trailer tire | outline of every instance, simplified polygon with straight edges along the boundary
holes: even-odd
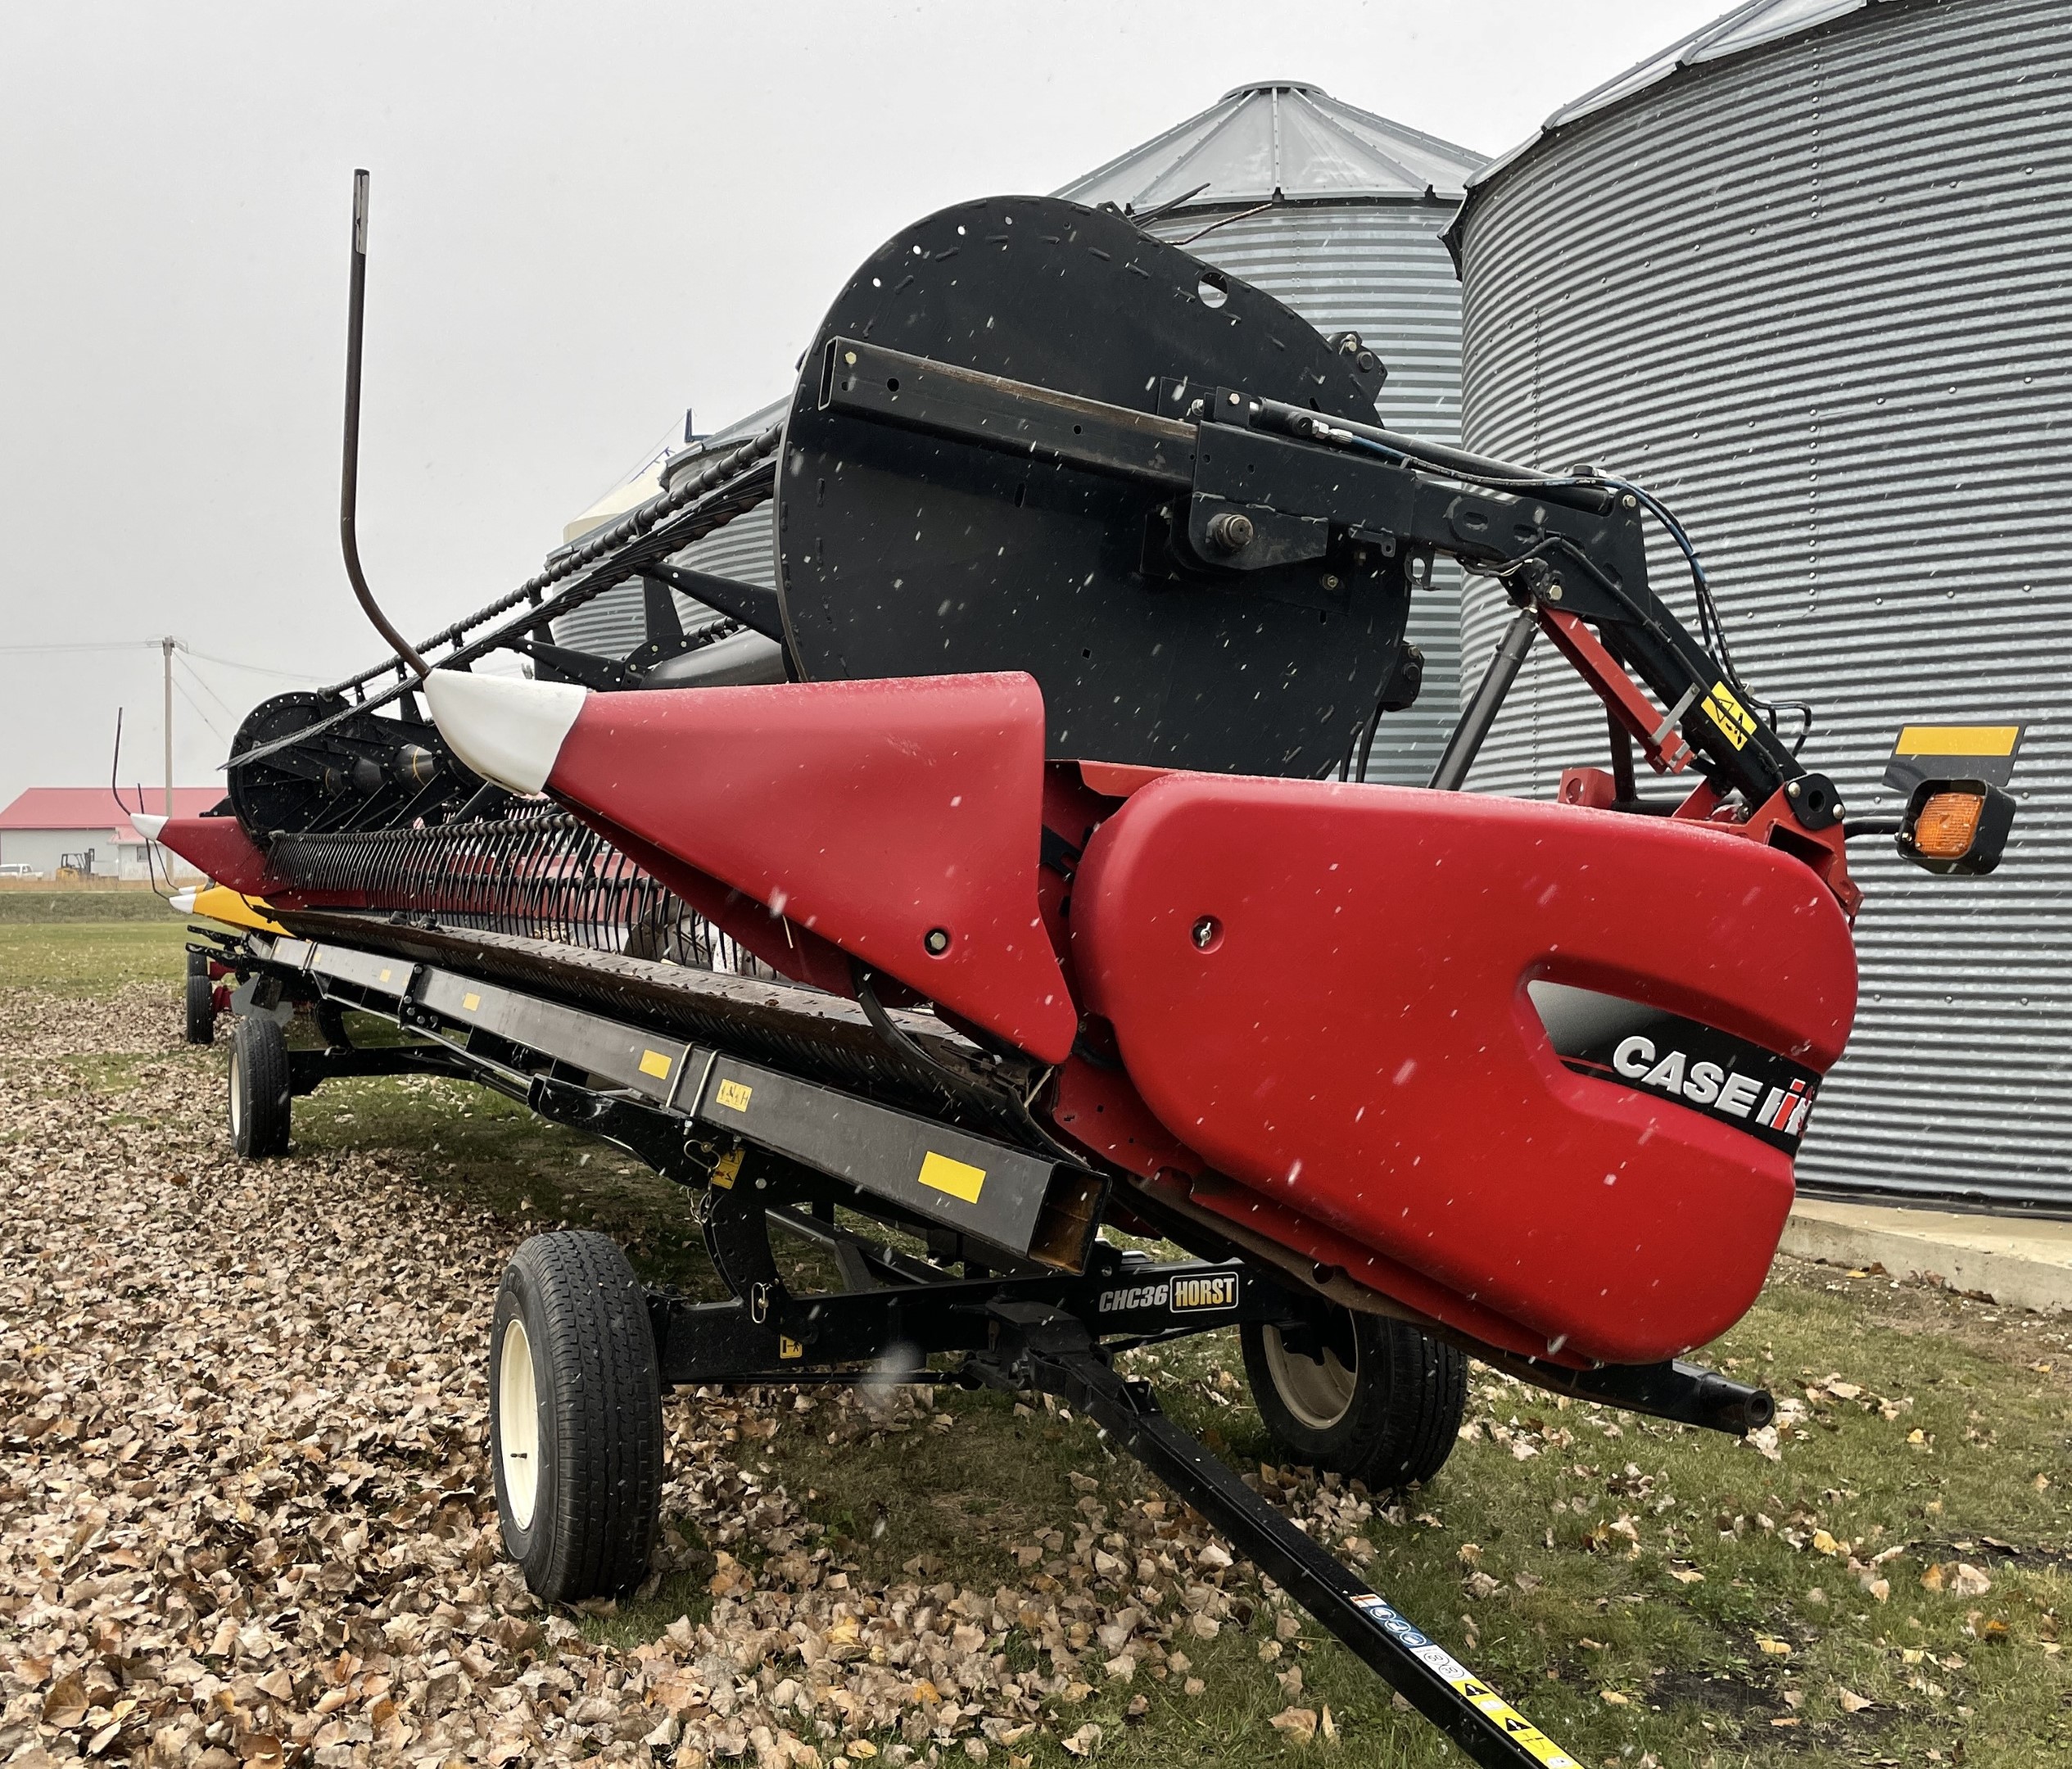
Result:
[[[1300,1464],[1360,1480],[1376,1491],[1431,1480],[1442,1466],[1455,1442],[1467,1400],[1467,1360],[1463,1353],[1399,1319],[1344,1310],[1340,1323],[1355,1356],[1349,1370],[1335,1351],[1314,1360],[1289,1349],[1274,1325],[1248,1322],[1240,1330],[1247,1378],[1262,1419],[1276,1444]]]
[[[645,1294],[619,1246],[601,1233],[558,1231],[523,1242],[507,1265],[496,1298],[490,1349],[491,1459],[503,1542],[534,1594],[549,1603],[623,1593],[645,1578],[658,1522],[663,1468],[663,1432],[657,1355]]]
[[[228,1095],[229,1126],[235,1151],[243,1160],[276,1158],[287,1151],[292,1119],[290,1067],[284,1033],[278,1022],[269,1015],[241,1015],[234,1020]]]
[[[185,984],[185,1041],[191,1045],[209,1045],[214,1042],[217,1014],[215,1004],[215,985],[210,974],[209,960],[201,953],[188,953]]]

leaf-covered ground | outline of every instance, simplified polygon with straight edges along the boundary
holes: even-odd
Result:
[[[237,1164],[221,1133],[221,1054],[176,1043],[177,928],[0,925],[0,1763],[77,1758],[165,1763],[743,1762],[825,1769],[872,1762],[1436,1764],[1459,1758],[1082,1420],[990,1393],[780,1393],[672,1400],[666,1536],[647,1586],[621,1605],[543,1612],[500,1555],[484,1464],[486,1309],[502,1260],[525,1234],[565,1219],[610,1228],[651,1274],[694,1290],[706,1282],[679,1195],[622,1160],[456,1084],[341,1084],[297,1104],[296,1151],[282,1162]],[[1867,1275],[1789,1266],[1713,1357],[1786,1402],[1776,1435],[1745,1445],[1552,1399],[1478,1371],[1471,1422],[1446,1468],[1425,1491],[1373,1495],[1275,1466],[1224,1336],[1138,1359],[1172,1408],[1588,1764],[2059,1763],[2072,1752],[2072,1678],[2058,1649],[2072,1550],[2072,1351],[2064,1325]]]

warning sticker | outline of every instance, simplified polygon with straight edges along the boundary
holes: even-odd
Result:
[[[753,1092],[751,1086],[731,1079],[721,1079],[716,1089],[716,1103],[722,1107],[737,1111],[745,1111],[748,1108]]]
[[[1509,1740],[1546,1769],[1581,1769],[1581,1766],[1445,1649],[1373,1593],[1355,1595],[1352,1602],[1477,1709],[1500,1728]]]
[[[1703,704],[1703,709],[1734,749],[1739,749],[1757,730],[1756,722],[1723,682],[1716,682]]]
[[[651,1050],[644,1050],[639,1065],[641,1072],[654,1078],[666,1079],[670,1074],[672,1065],[671,1059],[663,1053]]]

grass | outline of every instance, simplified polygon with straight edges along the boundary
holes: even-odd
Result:
[[[1884,1277],[1784,1263],[1750,1316],[1703,1355],[1743,1379],[1769,1385],[1794,1416],[1773,1462],[1749,1444],[1555,1399],[1476,1370],[1473,1432],[1433,1482],[1362,1527],[1372,1582],[1588,1765],[1952,1764],[2006,1768],[2072,1761],[2072,1673],[2059,1653],[2072,1579],[2072,1330]],[[931,1425],[830,1445],[822,1402],[744,1455],[780,1478],[866,1575],[1026,1586],[1014,1551],[1072,1526],[1086,1475],[1112,1510],[1156,1488],[1084,1422],[993,1393],[943,1390]],[[713,1292],[684,1196],[630,1160],[457,1082],[337,1083],[296,1105],[298,1147],[397,1151],[430,1192],[488,1208],[513,1223],[594,1224],[620,1237],[649,1279]],[[1395,1713],[1387,1689],[1311,1623],[1269,1664],[1272,1610],[1263,1605],[1190,1653],[1207,1691],[1190,1699],[1170,1682],[1101,1686],[1059,1717],[1103,1726],[1103,1765],[1325,1760],[1354,1767],[1457,1763],[1435,1733]],[[0,925],[0,978],[82,994],[179,972],[178,928]],[[1136,1356],[1172,1412],[1242,1469],[1278,1459],[1245,1394],[1234,1337],[1226,1332]],[[698,1579],[681,1576],[648,1599],[579,1618],[591,1638],[635,1645],[707,1601]],[[1290,1741],[1266,1722],[1289,1701],[1276,1676],[1292,1662],[1305,1671],[1304,1706],[1330,1708],[1342,1738],[1335,1750]],[[130,1077],[121,1059],[82,1061],[81,1079],[118,1096]],[[1067,1762],[1053,1744],[1029,1740],[1039,1766]]]
[[[0,923],[45,925],[70,922],[142,922],[184,925],[160,897],[145,884],[84,884],[58,887],[10,880],[0,891]]]
[[[71,997],[94,997],[133,981],[161,982],[174,989],[185,973],[186,923],[168,914],[161,920],[16,921],[0,917],[0,985],[29,988]]]

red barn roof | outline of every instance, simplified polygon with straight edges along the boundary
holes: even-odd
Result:
[[[111,792],[103,787],[26,789],[0,812],[0,830],[112,831],[117,843],[136,843],[144,839]],[[184,787],[174,789],[174,814],[183,817],[201,815],[222,799],[222,789],[216,787]],[[142,810],[150,815],[163,815],[165,794],[163,787],[146,787]],[[125,789],[125,798],[134,798],[133,789]]]

